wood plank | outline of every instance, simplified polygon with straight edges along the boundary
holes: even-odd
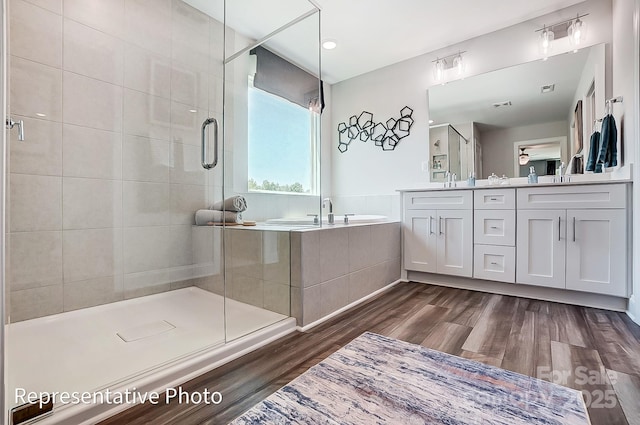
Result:
[[[639,399],[640,391],[640,378],[636,376],[610,370],[607,370],[608,377],[615,391],[620,406],[625,414],[626,418],[630,425],[640,425],[640,403]]]
[[[497,367],[501,367],[502,359],[493,358],[485,355],[463,350],[462,350],[457,354],[461,357],[471,360],[479,362],[485,364]]]
[[[505,369],[531,376],[535,376],[535,328],[535,322],[536,314],[530,311],[519,309],[515,317],[508,339],[501,367]]]
[[[392,331],[388,336],[412,343],[418,344],[422,342],[431,331],[431,330],[449,310],[446,308],[430,305],[429,304],[424,306],[418,311],[406,318],[403,324]]]
[[[431,330],[429,334],[420,344],[425,347],[455,355],[457,356],[472,329],[471,327],[464,326],[453,323],[442,322],[436,324]]]
[[[518,305],[518,298],[499,295],[492,295],[489,300],[476,324],[462,348],[464,351],[471,351],[491,357],[502,359],[506,348],[507,341]]]
[[[552,340],[551,344],[553,373],[553,382],[581,391],[590,417],[593,424],[627,425],[626,417],[619,403],[614,389],[610,382],[605,368],[597,351],[592,349],[575,346]]]

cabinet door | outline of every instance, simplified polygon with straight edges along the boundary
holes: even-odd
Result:
[[[626,211],[622,209],[607,209],[597,210],[567,210],[567,217],[567,245],[566,288],[576,290],[624,297],[628,296],[627,273],[627,266]]]
[[[473,270],[472,266],[473,256],[473,214],[471,210],[438,210],[438,217],[437,272],[444,274],[471,277]]]
[[[436,225],[436,210],[406,210],[403,226],[404,232],[404,265],[407,270],[430,272],[436,273],[437,244]]]
[[[566,210],[518,210],[517,215],[517,261],[516,282],[520,283],[559,288],[565,288],[565,262],[566,240]]]

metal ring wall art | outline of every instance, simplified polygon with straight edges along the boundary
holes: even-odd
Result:
[[[393,151],[401,140],[409,135],[414,121],[412,117],[413,111],[410,107],[406,106],[400,110],[401,117],[398,119],[391,118],[384,123],[374,123],[372,113],[364,111],[358,116],[355,115],[349,118],[349,123],[342,122],[338,124],[339,139],[338,150],[342,153],[346,152],[351,142],[357,139],[363,142],[372,141],[384,151]]]

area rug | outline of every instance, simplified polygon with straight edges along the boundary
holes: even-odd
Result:
[[[540,424],[585,425],[590,423],[580,392],[541,380],[372,333],[364,333],[233,421],[233,425],[248,424],[363,424],[480,424],[525,425]]]

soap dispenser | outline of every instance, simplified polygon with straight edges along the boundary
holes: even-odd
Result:
[[[537,184],[538,182],[538,177],[535,170],[534,166],[530,166],[530,172],[528,176],[528,183],[531,184]]]

